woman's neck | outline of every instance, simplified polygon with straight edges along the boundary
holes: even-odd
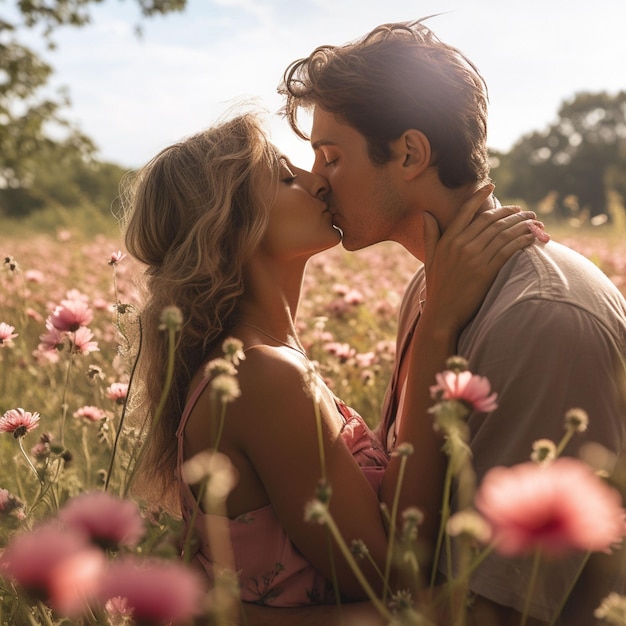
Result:
[[[268,268],[266,264],[253,264],[246,270],[245,285],[245,291],[240,300],[237,321],[255,325],[274,336],[283,340],[287,337],[295,335],[295,323],[302,285],[303,271],[284,271],[284,268]]]

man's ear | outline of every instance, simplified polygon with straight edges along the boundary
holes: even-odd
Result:
[[[431,165],[431,147],[428,138],[420,131],[413,129],[409,129],[402,134],[400,138],[396,141],[394,146],[403,170],[402,175],[408,180],[414,178],[424,172]]]

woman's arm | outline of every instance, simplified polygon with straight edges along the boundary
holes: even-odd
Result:
[[[378,571],[384,571],[388,544],[386,528],[381,517],[379,500],[341,437],[336,408],[327,401],[315,402],[310,391],[310,375],[304,368],[297,354],[285,359],[285,348],[259,346],[249,350],[239,370],[241,397],[228,406],[223,439],[233,451],[248,460],[289,537],[307,561],[329,579],[335,576],[342,594],[353,600],[365,599],[363,588],[344,557],[329,538],[327,528],[304,519],[307,502],[314,500],[319,480],[324,476],[332,488],[329,509],[346,545],[357,539],[364,542],[376,567],[366,559],[358,562],[366,578],[380,598],[382,587]],[[428,315],[418,334],[413,354],[422,351],[429,356],[425,367],[415,359],[411,372],[413,384],[407,398],[408,411],[400,433],[401,440],[411,441],[417,450],[410,460],[410,480],[405,481],[399,506],[419,505],[428,513],[438,510],[441,497],[441,481],[435,474],[443,473],[444,459],[439,459],[441,443],[433,432],[431,419],[427,412],[430,402],[428,386],[455,348],[460,316],[457,310],[449,315],[442,304],[454,299],[449,292],[468,282],[470,273],[464,269],[478,253],[477,265],[484,263],[484,250],[501,239],[502,224],[496,222],[502,212],[468,226],[475,210],[464,208],[463,216],[467,222],[457,227],[460,234],[445,234],[433,247],[429,284],[434,296],[427,308]],[[397,458],[392,460],[383,482],[382,499],[390,507],[397,480]],[[449,284],[439,285],[438,272],[443,273],[442,268],[449,268],[450,273],[458,272],[462,277]],[[474,295],[480,289],[474,285],[462,299],[462,308],[469,309],[471,297],[477,302],[484,294]],[[508,224],[507,242],[522,238],[520,229]],[[324,463],[320,459],[320,440]],[[508,221],[518,223],[519,217]]]

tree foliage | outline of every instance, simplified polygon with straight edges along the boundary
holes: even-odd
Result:
[[[0,214],[21,215],[37,209],[50,201],[77,203],[85,193],[76,187],[77,181],[113,166],[105,166],[96,162],[94,157],[96,148],[91,140],[70,122],[63,114],[69,103],[69,99],[63,91],[55,95],[43,94],[53,69],[32,50],[20,43],[20,35],[26,29],[38,29],[49,47],[54,47],[53,35],[56,27],[63,26],[83,26],[91,21],[91,8],[104,0],[15,0],[15,21],[0,19]],[[138,5],[142,16],[147,17],[185,9],[186,0],[134,0]],[[72,170],[59,169],[59,164],[72,165]],[[61,177],[52,185],[51,172]],[[78,192],[68,199],[69,189]]]
[[[493,170],[499,193],[508,197],[523,199],[533,205],[549,197],[557,214],[567,216],[573,213],[583,213],[592,217],[606,212],[610,198],[617,194],[626,199],[626,91],[613,95],[606,93],[581,93],[563,103],[558,113],[558,120],[542,132],[534,132],[521,138],[508,154],[497,154],[499,166]]]

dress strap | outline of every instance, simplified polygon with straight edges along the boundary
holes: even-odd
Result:
[[[190,415],[199,397],[203,392],[210,381],[210,377],[205,377],[200,382],[193,392],[186,405],[182,414],[176,434],[177,437],[181,437],[183,431]]]

